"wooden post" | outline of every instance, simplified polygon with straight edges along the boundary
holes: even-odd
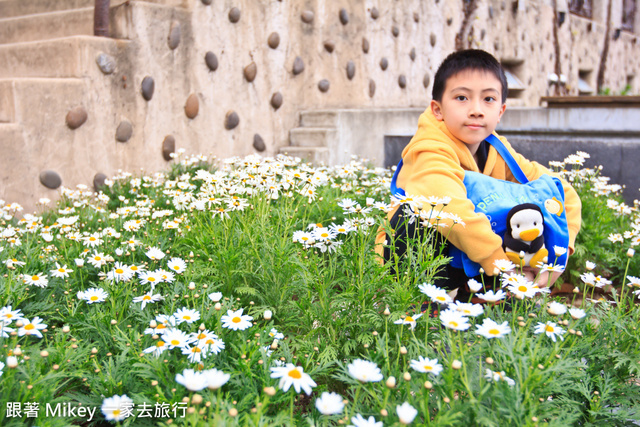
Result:
[[[109,16],[110,0],[95,0],[94,13],[94,35],[98,36],[109,37]]]

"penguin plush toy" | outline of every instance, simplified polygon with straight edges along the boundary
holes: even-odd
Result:
[[[518,266],[522,267],[526,266],[537,267],[540,262],[544,262],[544,258],[548,257],[548,251],[545,247],[543,234],[544,228],[544,221],[542,211],[536,204],[526,203],[515,206],[511,209],[507,216],[507,229],[503,241],[503,247],[508,258]],[[519,256],[524,251],[524,258]]]

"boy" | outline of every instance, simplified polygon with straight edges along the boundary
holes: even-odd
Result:
[[[486,216],[474,212],[474,206],[467,198],[463,181],[465,171],[475,171],[499,179],[517,182],[505,162],[485,138],[493,132],[506,108],[507,86],[505,74],[499,62],[489,53],[479,50],[464,50],[448,55],[435,74],[431,105],[420,117],[417,132],[403,151],[403,166],[397,178],[397,186],[411,196],[451,197],[445,210],[460,217],[465,225],[448,226],[441,233],[447,237],[443,253],[447,257],[449,244],[453,244],[467,254],[471,260],[479,263],[488,277],[497,274],[494,261],[508,259],[502,247],[502,238],[494,233]],[[569,231],[569,255],[573,254],[575,239],[581,225],[581,203],[576,192],[567,182],[563,181],[566,214]],[[468,279],[463,271],[449,265],[437,274],[441,278],[435,284],[450,290],[459,288],[457,300],[467,300],[469,293],[466,284]],[[401,257],[406,249],[406,234],[413,235],[418,232],[415,222],[407,229],[402,218],[402,210],[397,207],[389,215],[391,227],[395,231],[396,253]],[[529,180],[534,180],[543,174],[552,174],[547,168],[516,153],[504,137],[500,137]],[[381,245],[392,240],[382,229],[376,239],[378,253],[388,261],[391,257],[390,249]],[[551,277],[544,273],[536,280],[539,287],[551,286],[562,273],[554,273]],[[536,270],[528,269],[525,274],[531,280],[536,276]]]

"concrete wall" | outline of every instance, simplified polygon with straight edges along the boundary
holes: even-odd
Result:
[[[254,153],[273,155],[289,144],[289,132],[300,125],[298,111],[310,109],[365,109],[341,120],[353,120],[330,148],[331,162],[342,160],[345,149],[370,157],[383,158],[383,136],[389,132],[413,132],[403,117],[381,123],[373,110],[416,108],[421,111],[429,102],[434,71],[445,56],[457,47],[484,48],[500,59],[525,84],[525,90],[512,93],[508,106],[538,106],[541,96],[559,93],[576,94],[579,72],[594,85],[607,38],[609,42],[603,85],[618,93],[630,82],[632,93],[640,93],[640,82],[633,76],[640,67],[640,49],[636,33],[622,32],[616,40],[611,39],[616,23],[607,26],[604,0],[596,1],[598,10],[592,21],[569,14],[561,27],[554,18],[566,2],[546,0],[516,1],[486,0],[457,1],[305,0],[287,2],[276,0],[186,0],[112,1],[111,30],[114,41],[90,37],[84,24],[60,26],[59,22],[82,23],[93,18],[89,0],[60,0],[55,2],[56,14],[20,16],[20,7],[27,13],[44,12],[35,8],[36,0],[0,0],[0,7],[13,5],[12,18],[0,19],[0,115],[0,150],[13,153],[0,159],[0,199],[21,202],[30,210],[39,197],[55,198],[58,190],[45,188],[38,178],[41,171],[50,170],[61,176],[62,185],[91,184],[96,174],[112,175],[118,170],[159,170],[168,167],[161,150],[168,134],[175,138],[177,148],[224,157]],[[65,124],[65,115],[74,107],[84,107],[89,119],[79,128],[71,131]],[[115,72],[106,75],[97,68],[95,57],[106,52],[115,59]],[[124,120],[132,124],[133,133],[126,142],[116,142],[116,129]],[[141,97],[141,83],[146,76],[154,79],[155,90],[151,101]],[[198,114],[191,119],[184,114],[188,98],[198,100]],[[225,128],[225,118],[231,111],[236,113],[240,123],[234,129]],[[213,72],[204,61],[208,52],[217,56],[218,66]],[[553,71],[565,76],[566,84],[552,84],[548,77]],[[254,63],[256,76],[249,82],[242,70]],[[281,39],[277,47],[270,47],[267,40],[275,32]],[[282,105],[276,109],[270,102],[276,92],[282,96]],[[293,68],[298,56],[305,69],[296,75]],[[328,91],[318,90],[321,81],[328,81]],[[231,17],[238,11],[240,19],[233,23]],[[352,64],[353,75],[347,75],[348,64]]]

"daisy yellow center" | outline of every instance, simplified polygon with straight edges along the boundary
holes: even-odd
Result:
[[[161,347],[165,345],[166,344],[162,341],[158,341],[156,344],[157,347]]]
[[[95,237],[90,237],[89,240],[91,241],[95,241],[96,240]]]
[[[32,280],[36,281],[41,279],[38,277],[40,276],[35,275],[33,277],[32,275]]]
[[[173,267],[175,270],[180,270],[180,267],[177,265]]]
[[[28,324],[24,327],[26,330],[31,330],[35,329],[35,326],[33,324],[30,323]]]
[[[551,326],[549,325],[545,327],[545,331],[550,333],[554,332],[554,328]]]
[[[101,257],[97,256],[94,258],[94,260],[99,261],[103,260],[102,259]]]
[[[522,285],[518,287],[518,290],[521,292],[525,292],[527,291],[527,287],[523,285]]]
[[[322,233],[321,236],[325,238],[329,236],[329,234],[327,233]]]
[[[118,274],[123,274],[124,272],[124,270],[119,268],[114,271]]]
[[[191,317],[189,315],[185,315],[184,314],[183,319],[187,320],[191,320]]]
[[[194,347],[192,350],[192,352],[197,353],[203,351],[198,347]]]
[[[241,318],[237,316],[236,316],[232,318],[232,322],[235,323],[239,323],[241,322]]]
[[[64,273],[67,271],[63,268],[59,268],[58,271],[62,273]]]
[[[501,332],[497,329],[491,329],[487,332],[489,332],[489,334],[494,335],[499,335],[500,333]]]
[[[457,327],[459,326],[457,322],[453,321],[451,321],[450,320],[449,325],[453,327]]]
[[[197,336],[198,339],[202,339],[206,338],[206,334],[202,333]]]
[[[162,324],[161,324],[157,326],[157,329],[165,329],[166,327],[166,325]]]
[[[96,295],[90,297],[91,302],[92,301],[97,301],[99,299],[98,296],[94,296]]]
[[[204,343],[207,344],[215,344],[214,340],[213,339],[209,339]]]
[[[302,237],[301,241],[302,240],[305,241],[310,239],[307,237]]]
[[[154,282],[156,279],[153,277],[149,277],[148,276],[147,281],[152,282]]]
[[[433,370],[433,367],[428,365],[425,365],[424,368],[426,370]]]
[[[145,295],[143,298],[144,302],[145,301],[151,300],[151,297],[149,295]]]
[[[445,297],[441,296],[437,296],[436,299],[440,301],[445,301],[446,299]]]
[[[180,341],[179,340],[175,340],[175,339],[171,341],[171,344],[175,346],[179,345],[180,343]]]
[[[465,314],[469,314],[472,312],[469,310],[465,309],[461,311]]]
[[[114,417],[116,417],[120,415],[121,411],[118,409],[114,410],[113,413]]]
[[[132,266],[129,268],[133,271],[137,271],[138,270],[137,266]]]
[[[302,375],[301,374],[297,369],[293,369],[288,372],[288,376],[295,379],[301,379]]]
[[[411,316],[407,316],[405,319],[406,322],[413,322],[414,320]]]
[[[8,318],[12,318],[13,316],[13,314],[9,313],[5,314],[5,317]]]

